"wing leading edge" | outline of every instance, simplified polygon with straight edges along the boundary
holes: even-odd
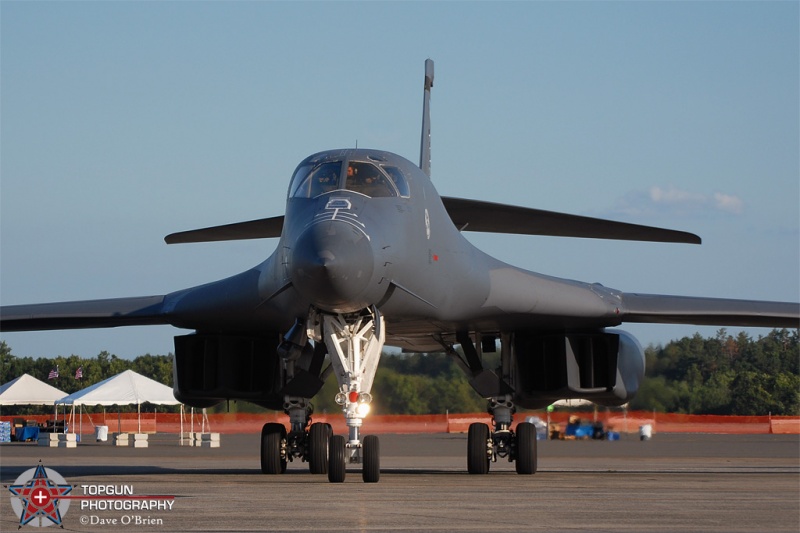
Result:
[[[619,312],[623,322],[730,326],[749,327],[771,327],[794,328],[800,327],[800,304],[795,303],[680,296],[630,293],[621,295],[623,308]]]
[[[0,309],[0,332],[103,328],[140,325],[160,325],[171,324],[164,310],[164,296],[148,296],[110,299],[4,306]]]
[[[441,197],[445,207],[456,227],[463,231],[590,238],[616,240],[624,240],[700,244],[701,240],[699,236],[686,232],[555,212],[475,200],[447,197]]]
[[[282,231],[284,220],[283,216],[274,217],[205,228],[174,233],[165,237],[165,242],[169,244],[211,242],[268,238],[280,237]]]

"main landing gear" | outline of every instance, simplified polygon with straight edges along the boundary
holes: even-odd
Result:
[[[537,446],[535,425],[523,421],[517,425],[516,432],[510,428],[515,407],[508,396],[502,399],[492,398],[489,402],[489,412],[493,414],[493,431],[485,423],[474,423],[470,425],[468,433],[468,454],[467,458],[468,472],[472,474],[488,474],[490,462],[496,462],[498,457],[507,459],[514,462],[518,474],[535,474],[537,469]]]
[[[363,481],[370,483],[378,482],[380,477],[380,446],[378,437],[371,435],[361,438],[360,431],[364,419],[369,412],[372,399],[370,392],[385,339],[384,321],[377,308],[373,307],[354,314],[334,315],[318,313],[312,309],[306,326],[299,320],[286,336],[278,351],[284,359],[287,383],[284,389],[288,392],[301,392],[302,396],[286,395],[283,407],[290,419],[291,431],[287,432],[283,424],[269,423],[263,426],[261,440],[261,467],[264,474],[280,474],[285,472],[288,461],[298,458],[308,462],[312,474],[327,474],[330,482],[344,482],[348,464],[361,464]],[[348,437],[333,435],[330,424],[310,423],[313,410],[309,400],[321,386],[321,381],[317,378],[325,348],[330,356],[331,365],[339,385],[336,401],[342,408],[348,429]],[[317,343],[312,354],[306,343],[309,338]]]
[[[329,439],[332,433],[331,424],[311,423],[313,410],[310,400],[322,387],[323,381],[319,378],[326,353],[325,346],[321,344],[312,348],[308,343],[308,334],[305,322],[297,320],[277,349],[277,353],[283,360],[284,367],[283,406],[284,412],[289,415],[290,429],[288,433],[284,425],[279,423],[268,423],[262,428],[261,443],[261,469],[264,474],[280,474],[285,472],[288,462],[297,459],[308,462],[311,474],[327,474]]]
[[[513,334],[503,333],[499,336],[501,352],[499,374],[483,367],[483,350],[495,351],[497,337],[493,336],[482,337],[476,333],[477,339],[473,339],[467,332],[457,332],[456,337],[464,353],[463,360],[452,346],[442,342],[442,345],[468,375],[472,376],[470,384],[476,392],[488,400],[488,411],[492,416],[492,427],[484,423],[472,423],[468,430],[467,464],[469,474],[488,474],[490,462],[496,462],[498,458],[505,458],[514,463],[518,474],[534,474],[537,469],[537,447],[535,425],[524,422],[518,424],[515,431],[511,428],[516,407],[512,401],[515,381],[513,371],[514,365]]]
[[[285,426],[280,423],[266,423],[262,429],[261,438],[261,469],[264,474],[281,474],[285,472],[288,463],[296,458],[309,463],[309,469],[312,474],[326,474],[328,469],[328,459],[329,439],[332,434],[332,429],[329,423],[314,423],[307,427],[311,419],[310,415],[312,411],[311,404],[304,399],[297,398],[294,403],[288,402],[284,404],[285,410],[289,413],[292,429],[288,434]],[[298,404],[305,404],[305,408],[299,407]]]

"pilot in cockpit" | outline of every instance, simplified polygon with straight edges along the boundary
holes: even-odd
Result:
[[[312,198],[324,193],[329,192],[337,188],[338,182],[338,173],[334,167],[325,165],[312,177],[311,184],[311,190],[309,196]]]
[[[358,169],[354,163],[349,163],[347,169],[347,174],[346,189],[366,194],[365,189],[367,182],[367,175],[359,175],[359,167]]]
[[[378,170],[370,165],[360,164],[348,164],[347,177],[347,189],[361,193],[371,197],[388,196],[386,188],[382,183],[382,180]]]

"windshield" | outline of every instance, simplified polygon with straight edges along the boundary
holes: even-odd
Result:
[[[290,197],[312,198],[338,188],[339,176],[341,169],[341,161],[322,163],[316,166],[310,165],[303,165],[298,167],[292,180],[292,184],[290,190]]]
[[[345,189],[356,192],[372,197],[393,197],[398,195],[396,190],[387,177],[378,167],[370,163],[351,161],[348,165]]]
[[[339,189],[343,189],[359,193],[371,197],[410,197],[408,182],[401,170],[395,166],[383,165],[379,166],[370,162],[349,161],[343,170],[343,160],[320,163],[311,163],[301,164],[296,170],[290,183],[289,196],[293,198],[312,198]]]
[[[391,166],[382,166],[383,170],[388,174],[398,191],[401,197],[409,197],[410,193],[407,181],[399,168]]]

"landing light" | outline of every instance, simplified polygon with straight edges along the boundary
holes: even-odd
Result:
[[[366,417],[370,411],[370,405],[366,403],[361,403],[363,404],[359,404],[357,408],[357,412],[359,416]]]
[[[371,394],[367,393],[360,393],[357,391],[351,391],[348,393],[340,392],[335,395],[335,402],[340,405],[359,403],[359,406],[368,405],[372,400]],[[368,412],[368,406],[366,412]]]

